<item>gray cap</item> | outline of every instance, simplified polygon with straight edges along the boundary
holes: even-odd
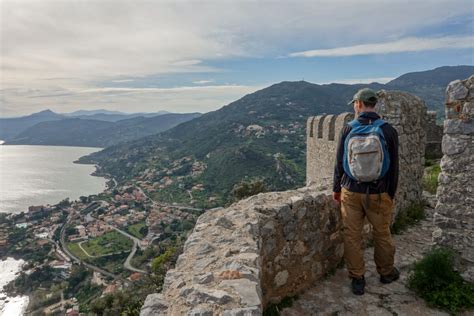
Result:
[[[351,101],[347,104],[350,105],[356,101],[357,100],[359,100],[363,102],[377,102],[377,95],[375,91],[371,89],[367,88],[362,88],[364,89],[360,89],[353,97],[352,101]]]

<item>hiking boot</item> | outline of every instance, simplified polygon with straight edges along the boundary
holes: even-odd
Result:
[[[387,275],[381,275],[380,278],[380,282],[386,284],[388,284],[399,279],[400,273],[395,267],[394,267],[391,273]]]
[[[364,293],[365,283],[366,285],[364,276],[360,277],[362,278],[352,278],[352,282],[351,287],[352,285],[352,290],[353,294],[358,295],[363,295]]]

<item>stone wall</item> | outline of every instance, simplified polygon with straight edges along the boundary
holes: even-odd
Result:
[[[426,138],[425,134],[427,110],[423,100],[411,94],[403,92],[382,90],[378,92],[379,101],[375,109],[379,115],[396,129],[399,135],[399,159],[400,163],[399,184],[396,197],[396,212],[422,200],[422,183]],[[344,113],[338,116],[326,115],[310,117],[307,122],[307,184],[322,188],[332,189],[332,182],[337,143],[342,126],[353,117],[351,113]]]
[[[437,111],[428,111],[427,116],[425,128],[426,139],[425,158],[430,159],[438,159],[442,157],[442,150],[441,145],[443,134],[443,126],[436,124],[437,118]]]
[[[343,245],[340,233],[340,213],[332,201],[330,192],[317,191],[309,187],[291,191],[263,193],[240,201],[227,208],[212,209],[200,216],[194,229],[185,244],[183,253],[179,257],[175,268],[167,272],[162,293],[148,295],[140,315],[260,315],[267,304],[271,302],[279,302],[283,297],[292,296],[299,293],[338,265],[343,255]]]
[[[441,161],[441,172],[438,178],[439,182],[437,193],[438,202],[436,206],[435,222],[439,228],[434,234],[435,239],[439,244],[448,246],[457,250],[460,254],[461,261],[457,266],[463,273],[464,277],[474,283],[474,188],[473,184],[474,166],[474,141],[473,137],[474,131],[474,75],[468,79],[452,81],[448,86],[446,92],[446,118],[444,122],[444,134],[442,142],[443,157]]]
[[[335,155],[340,137],[340,132],[346,123],[354,118],[354,113],[344,113],[339,115],[322,115],[309,117],[307,121],[307,154],[306,183],[308,186],[313,185],[321,189],[332,189]]]

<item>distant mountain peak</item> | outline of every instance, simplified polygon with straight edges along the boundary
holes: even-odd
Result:
[[[44,110],[34,113],[29,116],[33,117],[62,117],[62,115],[52,111],[53,110],[47,109],[45,110]]]
[[[33,114],[56,114],[56,113],[49,109],[45,109],[45,110],[40,111],[36,113]]]

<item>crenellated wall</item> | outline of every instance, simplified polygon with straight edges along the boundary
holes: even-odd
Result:
[[[452,81],[446,89],[446,118],[444,122],[444,134],[442,143],[443,157],[440,164],[441,172],[438,179],[439,183],[437,194],[438,201],[434,218],[439,229],[434,232],[434,237],[438,244],[451,247],[459,252],[461,260],[458,265],[458,269],[462,272],[465,279],[474,282],[474,187],[473,183],[474,169],[474,75],[468,79]]]
[[[339,115],[322,115],[310,117],[307,121],[307,152],[306,185],[314,185],[321,189],[332,189],[334,165],[335,161],[335,155],[340,137],[340,132],[345,125],[355,117],[352,113],[344,113]]]
[[[382,90],[378,92],[379,101],[376,107],[376,112],[396,129],[399,135],[399,160],[400,164],[399,185],[395,201],[397,211],[410,207],[413,203],[418,203],[421,199],[423,170],[426,139],[425,129],[426,125],[427,108],[421,99],[411,94],[403,92]],[[354,117],[352,113],[344,113],[337,116],[331,115],[322,115],[309,118],[307,122],[307,185],[314,185],[318,188],[325,189],[332,189],[333,175],[337,145],[342,127]]]

